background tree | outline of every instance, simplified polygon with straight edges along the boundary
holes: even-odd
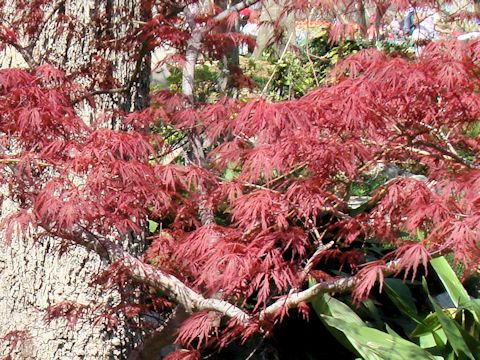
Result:
[[[72,83],[70,101],[71,107],[64,116],[79,116],[88,124],[99,120],[106,128],[113,128],[118,117],[116,113],[141,109],[148,103],[149,61],[135,62],[140,48],[131,42],[126,47],[122,42],[132,38],[139,27],[138,22],[146,20],[149,12],[136,2],[122,1],[113,3],[105,1],[90,2],[66,1],[10,1],[2,4],[0,13],[3,45],[8,45],[31,71],[37,69],[48,77],[52,87],[66,75],[50,66],[61,68]],[[69,303],[87,304],[91,302],[102,304],[115,303],[118,296],[114,291],[104,292],[90,285],[93,276],[106,267],[97,255],[80,248],[65,249],[65,253],[59,252],[62,242],[39,232],[20,240],[14,238],[10,244],[2,241],[1,261],[4,266],[0,283],[0,289],[3,295],[0,310],[2,317],[0,324],[0,337],[18,331],[22,332],[23,340],[15,350],[15,358],[31,359],[125,357],[140,337],[140,332],[124,324],[115,331],[107,331],[104,321],[97,324],[99,312],[67,327],[64,321],[46,321],[45,317],[50,306],[64,302],[67,310]],[[18,209],[19,202],[4,201],[2,208],[2,220]],[[54,99],[47,99],[52,108],[38,116],[53,118],[63,116],[54,105]],[[41,136],[46,127],[41,123],[42,119],[33,116],[26,126],[39,126],[37,135]],[[2,155],[9,153],[14,139],[2,136]],[[125,246],[135,253],[142,248],[142,244],[125,242]],[[27,98],[34,104],[43,100],[30,93]],[[3,341],[2,352],[12,350],[4,347],[9,344]],[[8,194],[8,187],[2,186],[2,193]],[[43,240],[35,241],[39,236]]]

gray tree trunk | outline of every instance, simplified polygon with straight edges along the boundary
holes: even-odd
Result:
[[[260,17],[260,25],[256,41],[256,46],[252,56],[255,58],[259,58],[265,49],[270,46],[273,46],[277,56],[280,56],[286,46],[295,45],[295,14],[292,12],[284,12],[291,4],[291,0],[266,0],[263,4]],[[280,39],[275,38],[275,31],[283,33]],[[273,26],[278,22],[278,30]]]
[[[143,336],[124,322],[116,330],[108,330],[105,324],[97,321],[100,314],[89,314],[70,328],[63,317],[49,322],[45,321],[46,310],[51,306],[66,301],[87,305],[91,302],[114,304],[119,294],[88,285],[97,273],[106,267],[97,255],[79,247],[71,248],[61,255],[58,251],[59,240],[52,238],[38,238],[34,232],[30,238],[17,238],[7,245],[0,232],[0,357],[4,358],[9,355],[14,359],[54,360],[59,359],[125,359]],[[108,27],[112,40],[120,39],[128,27],[135,26],[135,20],[144,20],[148,14],[140,14],[140,5],[134,0],[66,0],[49,20],[35,46],[34,59],[39,63],[51,63],[70,73],[84,66],[88,67],[93,65],[94,54],[105,55],[111,62],[112,76],[116,78],[121,86],[125,86],[133,73],[136,65],[128,52],[102,49],[98,42],[98,29],[92,21],[98,14],[106,14],[110,22]],[[149,62],[145,61],[140,72],[139,84],[133,87],[130,94],[119,93],[96,96],[97,106],[95,111],[85,102],[78,103],[77,110],[87,123],[102,113],[117,109],[128,111],[146,106],[149,78]],[[64,31],[57,32],[59,13],[76,18],[75,24],[76,36]],[[15,210],[18,205],[5,199],[1,207],[0,222]],[[0,61],[3,66],[13,65],[6,56],[16,56],[17,65],[24,65],[10,48]],[[132,20],[129,24],[120,23],[122,17]],[[12,339],[17,338],[13,334],[20,334],[17,345]],[[1,187],[0,195],[5,194],[6,188]],[[125,244],[132,250],[136,244]],[[10,12],[10,16],[14,17],[16,13]]]

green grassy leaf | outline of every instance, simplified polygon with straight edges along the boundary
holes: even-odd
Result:
[[[430,295],[425,278],[423,280],[423,286],[429,297],[430,301],[433,306],[436,313],[439,321],[446,335],[448,340],[454,351],[457,356],[461,358],[476,360],[464,339],[457,323],[453,319],[446,315],[442,308],[438,305],[432,296]]]
[[[471,313],[475,320],[478,324],[480,327],[480,299],[471,299],[466,303],[462,304],[462,308],[466,309],[467,310]]]
[[[366,325],[363,321],[349,306],[342,302],[332,297],[327,294],[320,294],[312,301],[312,305],[315,311],[319,316],[324,315],[328,315],[342,320],[350,323],[354,323],[360,325]]]
[[[336,319],[330,316],[324,315],[322,317],[328,325],[344,333],[348,339],[364,359],[373,360],[379,359],[400,360],[433,360],[436,358],[428,352],[417,345],[398,336],[395,336],[369,327],[345,321],[340,319]]]
[[[386,279],[384,283],[384,288],[388,296],[395,306],[397,306],[400,311],[406,315],[412,320],[419,324],[422,323],[422,319],[418,315],[416,307],[411,293],[409,289],[401,280],[397,279]]]
[[[461,283],[458,279],[457,276],[445,258],[443,256],[437,258],[431,259],[430,262],[435,271],[456,307],[460,304],[464,304],[469,302],[470,298],[467,292]]]
[[[414,329],[410,335],[412,337],[420,337],[431,333],[439,329],[441,329],[441,325],[438,319],[438,317],[436,313],[431,313],[433,314],[429,314],[426,318],[422,319],[422,322]]]
[[[148,229],[150,233],[154,233],[158,228],[159,227],[159,223],[152,220],[148,220]]]
[[[322,316],[326,315],[339,318],[345,321],[353,324],[364,325],[364,323],[358,315],[348,306],[342,302],[326,294],[320,294],[315,297],[311,303],[314,310],[327,329],[337,340],[341,344],[347,349],[356,355],[360,355],[356,350],[344,333],[335,328],[328,325]],[[314,285],[316,281],[311,280],[309,281],[310,287]]]

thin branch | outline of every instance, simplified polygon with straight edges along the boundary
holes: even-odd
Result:
[[[303,168],[308,164],[306,163],[302,163],[300,164],[289,171],[279,176],[268,181],[267,181],[265,185],[267,186],[280,180],[291,175],[297,171],[302,169]]]
[[[437,136],[438,139],[445,142],[450,152],[451,152],[456,155],[458,155],[458,153],[451,143],[450,143],[448,139],[448,135],[444,134],[442,130],[443,129],[438,129],[428,124],[420,123],[424,126]]]
[[[315,285],[303,291],[293,293],[276,301],[261,312],[259,316],[260,320],[265,320],[274,317],[283,306],[289,309],[298,307],[299,304],[303,302],[310,302],[316,295],[327,293],[345,293],[350,292],[361,279],[357,276],[350,276],[336,279],[315,284]],[[398,271],[398,266],[399,260],[394,260],[387,263],[384,270],[384,274],[387,275],[392,274]]]
[[[194,84],[195,68],[204,34],[212,29],[217,23],[222,21],[235,12],[239,12],[244,9],[259,2],[261,0],[243,0],[237,4],[228,8],[220,13],[213,17],[212,21],[205,25],[200,26],[196,23],[193,15],[189,9],[188,6],[184,8],[184,13],[192,35],[187,44],[187,48],[185,56],[185,64],[183,68],[182,79],[182,92],[190,102],[190,104],[194,104]]]
[[[478,168],[478,166],[475,166],[471,161],[467,160],[460,156],[434,143],[433,143],[426,141],[420,140],[416,140],[418,141],[414,141],[412,145],[422,145],[429,148],[436,150],[442,154],[443,156],[455,161],[469,168]]]
[[[126,251],[119,245],[114,242],[96,235],[83,228],[74,234],[63,232],[59,233],[51,230],[49,232],[64,239],[74,242],[96,252],[101,257],[111,263],[117,262],[129,271],[132,278],[137,281],[160,291],[177,304],[182,305],[189,313],[202,310],[214,311],[230,318],[236,319],[242,324],[248,324],[251,319],[249,315],[239,308],[229,302],[218,299],[210,298],[206,298],[189,287],[176,277],[165,273],[157,268],[142,261],[133,256]],[[42,226],[44,229],[49,227]]]
[[[262,97],[264,97],[273,78],[280,64],[284,57],[292,39],[294,33],[292,32],[288,40],[278,61],[276,66],[274,68],[272,73],[264,87],[260,95]]]
[[[0,164],[17,164],[26,160],[14,158],[0,158]],[[39,161],[34,160],[34,165],[36,165],[42,167],[49,167],[53,165],[45,162]]]
[[[306,42],[306,46],[305,46],[307,58],[310,64],[316,85],[318,87],[320,87],[320,83],[317,76],[315,69],[314,63],[313,63],[310,51],[310,40],[311,20],[312,16],[315,9],[316,8],[312,8],[309,14],[307,22]]]
[[[333,241],[328,242],[330,243],[325,244],[321,243],[318,247],[314,253],[308,260],[300,276],[301,282],[303,282],[306,278],[312,269],[315,265],[320,255],[325,251],[329,249],[334,245]],[[322,235],[323,237],[326,232],[326,228]]]
[[[350,277],[344,277],[330,281],[319,283],[303,291],[293,293],[276,301],[260,313],[259,320],[266,320],[276,315],[281,308],[286,307],[287,309],[296,308],[301,303],[310,301],[319,294],[326,293],[342,293],[349,292],[358,283],[359,279],[352,276]]]
[[[24,60],[27,64],[30,69],[32,70],[40,64],[34,59],[33,54],[33,50],[41,34],[49,21],[65,2],[65,0],[60,0],[53,6],[52,10],[45,18],[45,19],[40,26],[37,32],[35,37],[29,41],[28,45],[22,46],[16,43],[8,43],[17,50],[18,53],[22,56]]]

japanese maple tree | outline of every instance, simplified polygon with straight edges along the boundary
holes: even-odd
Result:
[[[274,103],[261,98],[246,102],[227,98],[212,104],[196,104],[192,87],[198,54],[222,55],[217,41],[238,42],[246,39],[218,32],[218,23],[232,21],[240,10],[257,1],[243,1],[226,10],[212,9],[210,14],[193,14],[185,4],[161,1],[152,20],[140,23],[120,46],[130,46],[139,67],[149,50],[164,43],[176,47],[184,71],[182,94],[162,90],[150,94],[150,106],[138,111],[116,111],[112,116],[122,122],[119,130],[105,128],[104,116],[89,125],[78,114],[78,103],[89,101],[94,104],[99,94],[130,92],[137,75],[119,85],[98,69],[70,73],[35,59],[35,53],[17,43],[15,31],[2,23],[1,40],[22,49],[31,68],[0,70],[0,177],[5,197],[17,202],[19,209],[4,222],[5,241],[35,229],[39,243],[45,235],[61,238],[63,247],[84,247],[100,255],[110,266],[95,283],[119,289],[122,296],[116,306],[103,309],[104,317],[113,324],[119,313],[135,319],[143,311],[161,311],[179,305],[190,315],[180,328],[177,341],[192,352],[181,354],[195,356],[193,349],[226,344],[238,338],[245,339],[255,333],[265,333],[294,307],[308,314],[308,302],[321,293],[351,292],[356,302],[365,299],[387,274],[413,278],[429,258],[451,252],[471,272],[479,262],[480,179],[479,142],[475,132],[480,116],[480,41],[431,43],[416,61],[389,57],[375,50],[364,50],[342,61],[330,75],[329,84],[293,101]],[[381,164],[392,164],[404,172],[376,188],[359,207],[351,207],[352,189]],[[53,305],[46,319],[61,316],[71,322],[92,308],[72,303]],[[376,243],[392,249],[382,258],[370,262],[363,244]],[[138,257],[125,248],[125,239],[144,243],[145,251]],[[158,126],[175,128],[182,140],[173,143]],[[184,149],[175,162],[165,158],[181,145]],[[25,27],[25,34],[33,37],[38,29]],[[350,275],[336,277],[334,270],[341,268]],[[339,266],[335,269],[325,263],[333,258]],[[316,284],[308,287],[308,278],[316,278]],[[42,15],[30,11],[29,20]],[[90,76],[86,84],[78,79]]]

